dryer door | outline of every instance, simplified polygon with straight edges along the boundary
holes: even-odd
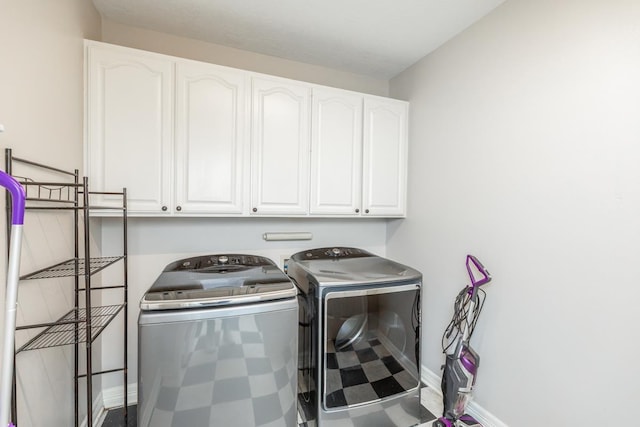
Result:
[[[329,291],[326,295],[323,316],[323,347],[322,404],[325,410],[338,409],[386,399],[419,387],[420,381],[416,350],[419,340],[419,317],[417,313],[420,289],[418,284],[375,287],[366,289]]]

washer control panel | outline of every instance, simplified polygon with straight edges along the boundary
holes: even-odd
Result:
[[[329,247],[327,248],[321,248],[300,252],[292,256],[292,259],[299,261],[311,260],[332,259],[358,258],[374,256],[374,255],[362,249],[349,247]]]
[[[170,264],[165,268],[164,272],[175,271],[194,271],[218,267],[234,266],[235,267],[247,267],[266,266],[274,264],[269,259],[258,256],[235,254],[220,254],[216,255],[210,255],[194,257],[176,261]]]

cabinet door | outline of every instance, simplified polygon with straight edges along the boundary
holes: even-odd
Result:
[[[252,80],[253,113],[252,120],[252,144],[251,213],[261,215],[305,215],[308,209],[309,139],[310,141],[309,118],[310,86],[299,85],[278,79],[257,77]]]
[[[363,168],[363,207],[365,216],[404,216],[406,212],[407,146],[408,103],[396,100],[370,97],[366,97],[364,103]]]
[[[243,174],[249,172],[244,167],[246,157],[245,152],[249,145],[245,144],[246,130],[246,96],[248,84],[246,73],[212,65],[192,62],[180,62],[176,68],[176,140],[175,157],[176,163],[175,214],[202,213],[241,214],[243,210]]]
[[[310,197],[310,214],[359,215],[361,202],[362,150],[362,111],[363,97],[357,94],[336,90],[314,88],[312,105],[311,174]]]
[[[173,63],[145,52],[95,44],[87,45],[87,113],[86,172],[90,179],[91,188],[97,191],[104,191],[127,188],[129,213],[168,213],[171,188],[172,103]],[[107,206],[116,206],[116,201],[105,196],[95,204]]]

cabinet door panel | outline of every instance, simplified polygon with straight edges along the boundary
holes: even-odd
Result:
[[[172,100],[171,96],[173,76],[172,62],[97,46],[88,46],[88,117],[87,172],[92,190],[103,191],[127,187],[129,212],[145,212],[162,213],[170,198],[170,169],[172,117],[171,110]],[[116,201],[106,195],[96,203],[107,206],[114,206]]]
[[[292,215],[307,214],[308,206],[309,126],[309,109],[310,89],[302,85],[296,85],[274,80],[254,78],[253,85],[252,166],[252,183],[251,188],[252,214],[275,214]]]
[[[373,99],[365,98],[363,162],[363,206],[365,210],[364,214],[372,216],[404,216],[406,211],[406,196],[407,132],[408,104],[404,101]]]
[[[243,205],[243,182],[245,151],[245,118],[246,74],[238,71],[230,71],[223,68],[201,64],[181,63],[177,67],[176,154],[176,208],[180,207],[179,213],[242,213]]]
[[[311,189],[310,214],[359,215],[361,200],[362,150],[362,96],[337,90],[314,89],[312,107]]]

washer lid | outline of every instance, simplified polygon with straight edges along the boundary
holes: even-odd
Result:
[[[268,258],[249,255],[223,254],[196,257],[175,261],[167,266],[141,300],[140,306],[141,310],[157,310],[195,308],[236,304],[242,304],[296,297],[296,288],[286,275]]]
[[[339,247],[332,248],[321,248],[304,251],[294,254],[291,258],[289,266],[289,274],[297,281],[302,281],[300,275],[310,278],[316,284],[322,286],[342,286],[414,281],[418,282],[422,281],[422,274],[415,269],[357,248]],[[297,265],[292,268],[292,262]]]

